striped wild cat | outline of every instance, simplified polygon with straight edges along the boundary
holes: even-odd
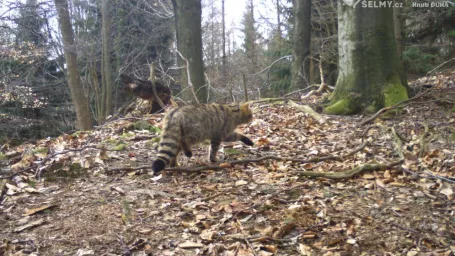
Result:
[[[255,144],[249,138],[242,134],[234,131],[238,125],[249,123],[252,119],[253,113],[248,103],[244,103],[239,105],[230,105],[213,103],[209,104],[187,105],[179,108],[173,109],[167,113],[164,119],[161,140],[159,145],[157,157],[151,166],[155,174],[169,166],[173,167],[177,165],[177,158],[182,149],[186,157],[192,157],[191,146],[210,139],[209,162],[216,162],[216,154],[222,141],[228,142],[239,141],[251,146]]]

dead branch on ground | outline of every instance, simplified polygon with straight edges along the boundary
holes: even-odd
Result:
[[[335,161],[342,161],[346,158],[353,155],[362,150],[369,144],[368,140],[361,145],[353,150],[344,155],[339,156],[335,155],[331,155],[322,157],[317,157],[308,159],[298,158],[288,158],[276,156],[264,156],[259,158],[253,159],[247,159],[235,160],[222,163],[215,165],[210,165],[184,168],[178,167],[168,168],[164,170],[166,171],[192,172],[200,172],[210,170],[219,170],[229,168],[233,166],[233,165],[237,165],[261,162],[267,160],[272,160],[289,162],[304,163],[313,163],[332,160]],[[122,167],[107,169],[106,172],[131,171],[135,171],[145,169],[150,169],[152,168],[151,164],[146,166],[132,167]]]
[[[331,179],[344,179],[353,177],[360,174],[364,172],[370,172],[382,170],[394,167],[400,165],[404,163],[404,160],[400,160],[387,164],[367,164],[342,172],[320,172],[304,171],[296,172],[298,175],[306,177],[321,177]]]

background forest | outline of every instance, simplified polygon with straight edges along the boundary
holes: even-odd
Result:
[[[321,83],[321,75],[330,87],[336,84],[338,67],[337,26],[337,0],[313,1],[311,7],[311,50],[307,60],[310,67],[310,78],[303,86],[292,85],[291,80],[293,33],[296,13],[292,1],[278,0],[245,1],[242,20],[235,20],[233,13],[226,13],[224,6],[228,0],[202,0],[202,36],[203,76],[199,86],[207,88],[206,100],[219,102],[240,101],[245,98],[245,82],[249,99],[257,99],[261,97],[279,97],[306,86]],[[151,62],[155,63],[156,74],[160,82],[172,90],[175,99],[191,100],[191,96],[185,97],[187,86],[182,74],[185,64],[179,56],[177,49],[174,13],[172,2],[164,0],[113,1],[91,0],[68,0],[68,7],[77,56],[77,71],[83,91],[87,98],[92,122],[100,126],[109,115],[117,114],[134,99],[120,79],[120,73],[139,79],[148,80]],[[2,142],[14,139],[40,138],[56,135],[76,129],[76,115],[65,73],[66,68],[62,38],[58,24],[56,8],[53,1],[28,0],[20,1],[4,0],[0,6],[0,134]],[[455,55],[455,12],[452,4],[447,8],[415,8],[410,1],[404,1],[398,21],[402,28],[400,43],[404,67],[409,79],[423,75]]]
[[[383,0],[68,0],[0,0],[0,255],[109,255],[314,256],[371,255],[454,256],[455,252],[455,5],[453,1]],[[166,126],[165,115],[178,105],[211,102],[231,103],[247,101],[253,113],[252,121],[236,128],[248,138],[247,144],[225,138],[216,154],[219,162],[209,163],[207,156],[221,133],[215,124],[234,122],[207,107],[197,106],[177,115],[199,130],[193,133],[217,133],[211,142],[195,145],[177,160],[179,166],[166,168],[159,174],[152,164],[161,155],[172,156],[182,143],[180,135],[191,137],[184,126]],[[245,115],[245,109],[231,107],[231,116]]]

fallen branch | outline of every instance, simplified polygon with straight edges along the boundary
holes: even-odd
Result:
[[[291,100],[290,100],[288,104],[289,105],[299,110],[300,111],[305,113],[309,115],[320,124],[324,123],[325,121],[325,119],[320,116],[322,115],[320,115],[310,107],[307,105],[300,105]]]
[[[297,172],[298,175],[306,177],[320,177],[330,179],[344,179],[353,177],[360,174],[364,172],[370,172],[382,170],[386,169],[400,165],[404,163],[404,160],[398,160],[400,161],[393,162],[389,164],[367,164],[342,172],[319,172],[305,171]]]
[[[222,163],[215,165],[208,165],[204,166],[183,168],[179,167],[168,168],[164,170],[166,171],[192,172],[199,172],[209,170],[219,170],[228,168],[236,165],[261,162],[267,160],[273,160],[289,162],[308,163],[314,163],[318,162],[331,160],[338,161],[343,161],[347,157],[351,156],[364,149],[369,143],[368,140],[361,145],[357,148],[351,151],[344,155],[340,156],[331,156],[317,157],[308,159],[298,158],[287,158],[275,156],[264,156],[259,158],[253,159],[244,159],[231,161]],[[132,167],[121,167],[108,169],[105,171],[109,172],[126,171],[126,172],[146,169],[150,169],[152,168],[151,164],[146,166]]]
[[[307,99],[311,96],[315,94],[318,95],[325,91],[330,91],[328,85],[324,83],[322,83],[318,86],[320,87],[316,90],[313,90],[308,93],[300,98],[302,98],[302,101],[303,99]]]

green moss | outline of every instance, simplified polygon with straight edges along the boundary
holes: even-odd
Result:
[[[160,139],[160,137],[156,137],[152,139],[151,142],[156,142],[156,143],[160,142],[161,137]]]
[[[134,133],[130,132],[125,132],[127,133],[124,133],[119,137],[123,139],[128,139],[134,137],[135,135]]]
[[[402,85],[398,75],[393,75],[387,82],[382,91],[384,98],[384,106],[387,107],[395,105],[400,102],[408,99],[408,96],[406,88]]]
[[[112,150],[119,151],[126,149],[127,145],[122,143],[120,144],[119,144],[116,146],[112,148]]]
[[[88,133],[85,131],[77,131],[73,133],[72,136],[74,136],[78,137],[80,135]]]
[[[119,143],[119,141],[115,139],[107,139],[103,141],[102,144],[106,144],[115,145]]]
[[[147,130],[151,132],[156,134],[160,134],[162,130],[157,127],[152,125],[147,121],[145,120],[141,120],[136,122],[133,125],[133,129],[136,130]]]
[[[145,147],[149,148],[153,148],[153,147],[158,145],[157,142],[155,142],[151,141],[157,138],[155,138],[151,140],[145,142]]]
[[[36,147],[32,152],[36,154],[47,154],[49,149],[45,147]]]
[[[354,101],[349,99],[341,99],[332,104],[324,109],[324,112],[328,114],[341,115],[348,115],[354,113],[355,113],[356,109],[357,109],[356,105]]]
[[[4,161],[7,160],[7,156],[5,154],[1,153],[0,154],[0,161]]]
[[[232,148],[225,148],[224,151],[225,154],[229,156],[238,155],[242,154],[242,152],[236,149]]]

